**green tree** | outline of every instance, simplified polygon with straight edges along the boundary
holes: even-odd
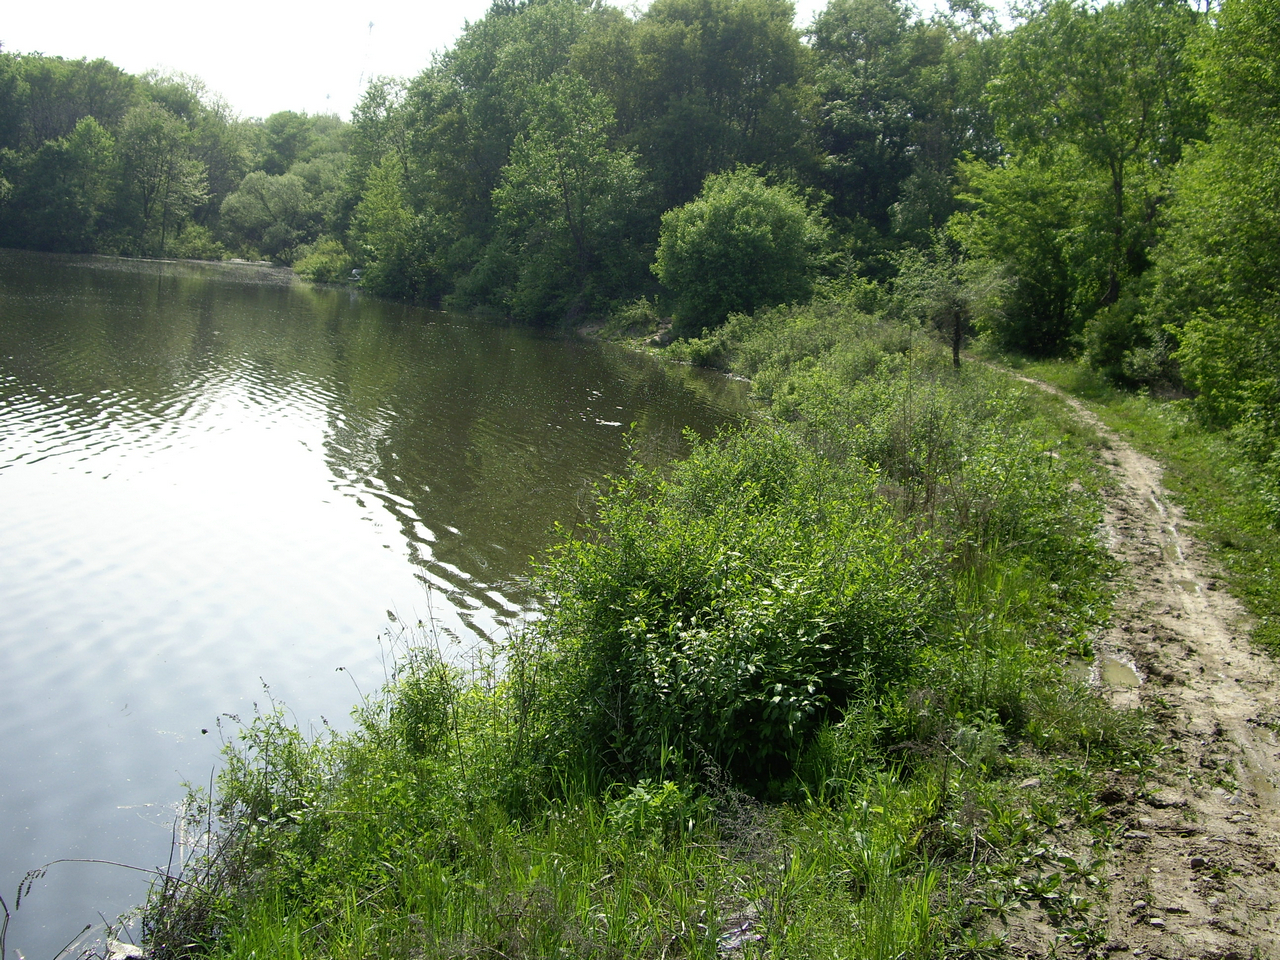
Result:
[[[269,175],[278,176],[285,174],[295,162],[302,158],[310,149],[314,138],[313,129],[313,119],[305,113],[290,111],[280,111],[266,118],[258,128],[258,153],[255,166]]]
[[[514,315],[523,319],[546,319],[575,315],[589,306],[595,297],[621,296],[641,278],[645,260],[633,237],[642,213],[642,178],[632,155],[609,147],[608,133],[614,119],[606,98],[590,91],[584,78],[570,74],[555,77],[538,89],[528,131],[517,138],[494,198],[502,243],[510,243],[515,260],[516,281],[509,305]]]
[[[1091,191],[1083,163],[1073,161],[1074,149],[1063,146],[1056,155],[1040,154],[1010,159],[995,168],[977,160],[960,166],[960,189],[967,208],[950,219],[949,227],[971,258],[1004,263],[1013,281],[1004,313],[987,326],[998,345],[1042,356],[1059,355],[1083,326],[1076,304],[1077,276],[1082,267],[1078,225],[1080,199]]]
[[[396,78],[378,77],[369,86],[353,111],[349,142],[348,162],[346,173],[350,185],[358,191],[371,171],[386,155],[393,154],[403,163],[407,161],[408,118],[405,103],[408,85],[405,81]]]
[[[276,176],[257,170],[247,175],[236,191],[226,197],[221,206],[221,227],[233,245],[244,251],[254,251],[284,263],[291,263],[295,249],[301,244],[313,241],[318,235],[322,215],[302,178],[292,173]]]
[[[544,0],[532,4],[497,0],[483,19],[469,25],[458,43],[412,84],[404,103],[408,119],[407,149],[415,161],[406,167],[407,188],[415,200],[431,204],[438,216],[447,217],[458,225],[459,259],[473,263],[494,233],[495,219],[492,199],[517,137],[527,128],[533,105],[529,100],[549,79],[567,69],[571,50],[584,27],[590,5],[580,0]]]
[[[927,248],[906,248],[895,257],[898,274],[894,287],[894,301],[899,310],[934,327],[951,345],[953,366],[959,369],[963,344],[976,327],[985,326],[1000,316],[1007,283],[1001,267],[989,261],[978,261],[965,258],[959,243],[945,231],[937,230]]]
[[[141,100],[138,80],[104,59],[70,61],[57,57],[28,55],[20,58],[27,99],[20,145],[23,150],[33,151],[45,142],[68,136],[82,117],[92,116],[105,128],[114,132],[127,114]]]
[[[832,196],[829,214],[846,225],[864,224],[882,238],[895,234],[904,239],[928,241],[928,232],[944,223],[952,208],[951,174],[956,160],[965,155],[993,160],[997,154],[993,122],[982,94],[997,65],[998,27],[979,3],[967,15],[959,12],[925,21],[912,18],[910,6],[897,0],[831,0],[810,29],[821,109],[818,133],[826,158],[819,181]]]
[[[743,163],[761,165],[793,176],[810,170],[817,161],[812,133],[815,104],[809,73],[810,56],[794,26],[794,5],[788,0],[655,0],[637,20],[598,18],[574,51],[574,60],[595,88],[605,93],[616,108],[622,142],[634,151],[651,174],[664,208],[686,203],[698,192],[705,177]]]
[[[347,172],[348,155],[344,153],[326,153],[309,160],[295,163],[288,173],[302,180],[315,208],[321,232],[336,236],[341,230],[349,201]]]
[[[725,320],[731,312],[745,313],[806,297],[810,293],[826,231],[825,223],[810,209],[794,187],[786,184],[771,185],[753,169],[742,168],[708,177],[698,198],[663,215],[656,259],[652,269],[673,298],[680,331],[696,334]]]
[[[82,117],[70,135],[44,143],[22,166],[20,188],[14,197],[14,222],[0,232],[0,240],[40,250],[79,252],[93,252],[97,247],[100,222],[113,203],[118,172],[114,139],[94,118]]]
[[[363,268],[361,285],[376,293],[413,301],[438,300],[445,291],[440,266],[441,231],[428,214],[415,212],[406,193],[404,167],[400,157],[388,152],[366,177],[364,193],[352,215],[351,237]]]
[[[22,61],[18,56],[0,50],[0,150],[19,150],[22,146],[30,95],[29,85],[23,76]]]
[[[1200,415],[1211,423],[1235,429],[1256,461],[1268,465],[1272,503],[1280,515],[1280,0],[1226,0],[1218,11],[1214,28],[1199,51],[1197,82],[1202,99],[1211,105],[1214,114],[1209,141],[1192,152],[1177,173],[1169,226],[1156,253],[1155,283],[1149,302],[1150,319],[1179,341],[1175,357],[1188,384],[1199,393],[1195,401]]]
[[[149,101],[131,109],[122,120],[118,138],[122,178],[120,218],[123,229],[122,246],[129,252],[164,255],[171,240],[208,194],[205,166],[191,154],[191,131],[178,117],[159,104]]]
[[[1012,318],[1012,329],[1027,331],[1013,344],[1054,351],[1101,309],[1118,303],[1125,286],[1146,271],[1172,174],[1186,143],[1204,134],[1204,113],[1194,96],[1188,45],[1197,27],[1196,14],[1184,4],[1170,0],[1125,0],[1096,7],[1074,0],[1047,0],[1008,36],[998,77],[988,87],[1000,134],[1011,154],[991,175],[971,177],[983,215],[992,221],[988,229],[968,229],[970,239],[1006,237],[978,247],[979,255],[998,255],[1001,245],[1027,253],[1066,244],[1054,260],[1053,283],[1025,256],[1011,263],[1018,281],[1039,289],[1015,295],[1015,307],[1044,311]],[[1027,207],[1028,187],[1053,198],[1050,216],[1040,215]],[[1058,267],[1068,270],[1069,296],[1061,296]],[[1026,234],[1046,230],[1063,234],[1059,239]]]
[[[147,96],[183,121],[190,132],[189,146],[193,157],[204,165],[208,190],[205,201],[194,212],[195,219],[205,225],[215,225],[223,199],[237,188],[250,169],[252,136],[250,125],[238,120],[229,104],[221,97],[210,92],[202,79],[187,74],[150,71],[141,78]]]

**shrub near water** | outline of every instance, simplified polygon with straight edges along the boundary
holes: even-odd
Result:
[[[697,766],[705,756],[758,789],[767,778],[785,776],[810,734],[856,696],[870,696],[909,676],[915,652],[931,632],[944,592],[938,544],[906,530],[877,491],[879,476],[872,468],[838,470],[790,435],[765,425],[699,448],[665,480],[639,467],[609,490],[593,537],[561,545],[543,574],[549,595],[548,614],[536,627],[552,650],[557,678],[549,692],[552,730],[571,731],[553,738],[559,751],[582,756],[619,779],[655,775],[672,756]]]

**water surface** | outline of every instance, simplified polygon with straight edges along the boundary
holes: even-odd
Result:
[[[359,692],[374,690],[384,677],[384,633],[390,623],[431,619],[455,653],[503,631],[536,608],[525,577],[556,523],[572,526],[588,517],[599,478],[623,468],[629,446],[651,460],[677,453],[685,427],[705,435],[743,414],[743,386],[623,351],[378,301],[347,290],[307,286],[284,272],[264,268],[55,257],[0,251],[0,884],[9,908],[24,872],[61,857],[115,860],[146,867],[165,864],[183,781],[207,783],[217,763],[219,716],[248,713],[268,696],[286,703],[302,724],[343,723]],[[101,911],[110,919],[145,895],[146,877],[104,864],[62,864],[49,869],[14,914],[7,946],[33,959],[50,957]]]

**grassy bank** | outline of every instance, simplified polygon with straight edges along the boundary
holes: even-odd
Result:
[[[1096,946],[1097,860],[1112,831],[1104,798],[1136,791],[1148,761],[1139,718],[1113,713],[1066,671],[1108,613],[1110,563],[1097,537],[1100,482],[1088,435],[1073,426],[1061,403],[977,364],[952,370],[947,352],[917,329],[834,304],[735,320],[712,339],[679,346],[680,355],[750,376],[774,413],[766,420],[704,444],[663,472],[636,466],[604,488],[592,527],[553,549],[536,572],[546,614],[464,666],[441,660],[427,624],[404,634],[393,681],[357,709],[353,731],[306,737],[272,707],[229,734],[226,766],[214,797],[193,797],[189,829],[212,851],[155,892],[143,921],[151,956],[605,957],[760,956],[895,958],[993,955],[1024,940]]]

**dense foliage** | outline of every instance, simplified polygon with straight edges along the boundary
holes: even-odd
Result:
[[[0,175],[8,186],[0,243],[44,249],[153,255],[260,256],[298,265],[304,276],[345,279],[355,267],[368,288],[386,295],[485,308],[544,324],[605,313],[618,304],[663,294],[697,314],[690,327],[722,321],[728,311],[802,298],[832,258],[814,256],[818,232],[808,229],[799,256],[788,233],[749,253],[770,279],[738,300],[698,292],[678,277],[662,288],[652,270],[663,217],[712,192],[736,169],[750,167],[815,224],[825,204],[836,230],[826,239],[845,265],[883,277],[893,273],[887,255],[943,224],[952,210],[951,169],[961,156],[997,157],[993,124],[981,93],[996,64],[995,25],[982,15],[957,14],[916,21],[900,0],[833,0],[806,43],[789,0],[657,0],[635,15],[589,0],[500,0],[415,79],[374,81],[348,126],[335,118],[282,113],[259,121],[241,121],[190,77],[129,77],[105,62],[68,62],[34,55],[0,54]],[[708,244],[740,246],[741,230],[728,237],[707,236]]]
[[[318,239],[322,230],[340,230],[338,198],[344,183],[346,125],[335,118],[282,113],[262,121],[241,121],[195,77],[151,73],[134,78],[104,60],[84,61],[0,52],[0,245],[53,251],[121,253],[131,255],[208,257],[269,255],[288,263],[298,246]]]
[[[808,299],[816,258],[824,238],[825,226],[807,208],[803,200],[790,187],[769,185],[751,169],[741,168],[731,172],[709,176],[697,198],[664,214],[653,271],[671,294],[680,330],[696,334],[721,323],[732,313],[751,313],[759,308]]]
[[[1280,0],[1225,0],[1203,12],[1179,0],[1038,0],[1004,29],[979,2],[921,19],[901,0],[831,0],[802,34],[788,0],[657,0],[633,13],[590,0],[499,0],[416,78],[376,80],[350,121],[290,113],[242,121],[191,77],[125,74],[109,64],[0,52],[0,244],[58,251],[274,259],[315,280],[350,280],[382,295],[484,310],[547,325],[613,315],[642,325],[673,314],[682,358],[748,375],[773,411],[767,422],[702,445],[665,473],[636,467],[605,491],[594,524],[555,549],[537,573],[547,613],[466,672],[413,644],[384,693],[361,706],[354,731],[310,741],[270,709],[235,733],[217,801],[213,856],[159,890],[146,919],[151,955],[714,956],[726,953],[903,958],[992,953],[1008,906],[1034,905],[1060,943],[1097,949],[1092,865],[1060,852],[1101,822],[1098,781],[1141,771],[1141,754],[1120,719],[1062,674],[1107,611],[1094,476],[1080,436],[1043,402],[960,356],[969,337],[1024,354],[1078,357],[1115,383],[1186,394],[1185,408],[1253,460],[1272,523],[1280,505]]]
[[[126,74],[108,63],[0,52],[0,244],[58,251],[275,259],[316,280],[351,280],[387,296],[483,309],[545,325],[630,312],[642,298],[692,334],[764,305],[803,301],[811,291],[916,284],[915,314],[947,331],[956,351],[975,332],[999,347],[1041,356],[1078,356],[1118,384],[1192,391],[1204,422],[1235,430],[1249,456],[1265,466],[1277,452],[1277,182],[1277,0],[1227,0],[1205,13],[1179,0],[1043,0],[1020,8],[1009,28],[978,3],[921,19],[903,0],[831,0],[802,33],[789,0],[658,0],[631,14],[592,0],[500,0],[416,78],[375,80],[350,121],[288,113],[243,121],[192,77]]]

